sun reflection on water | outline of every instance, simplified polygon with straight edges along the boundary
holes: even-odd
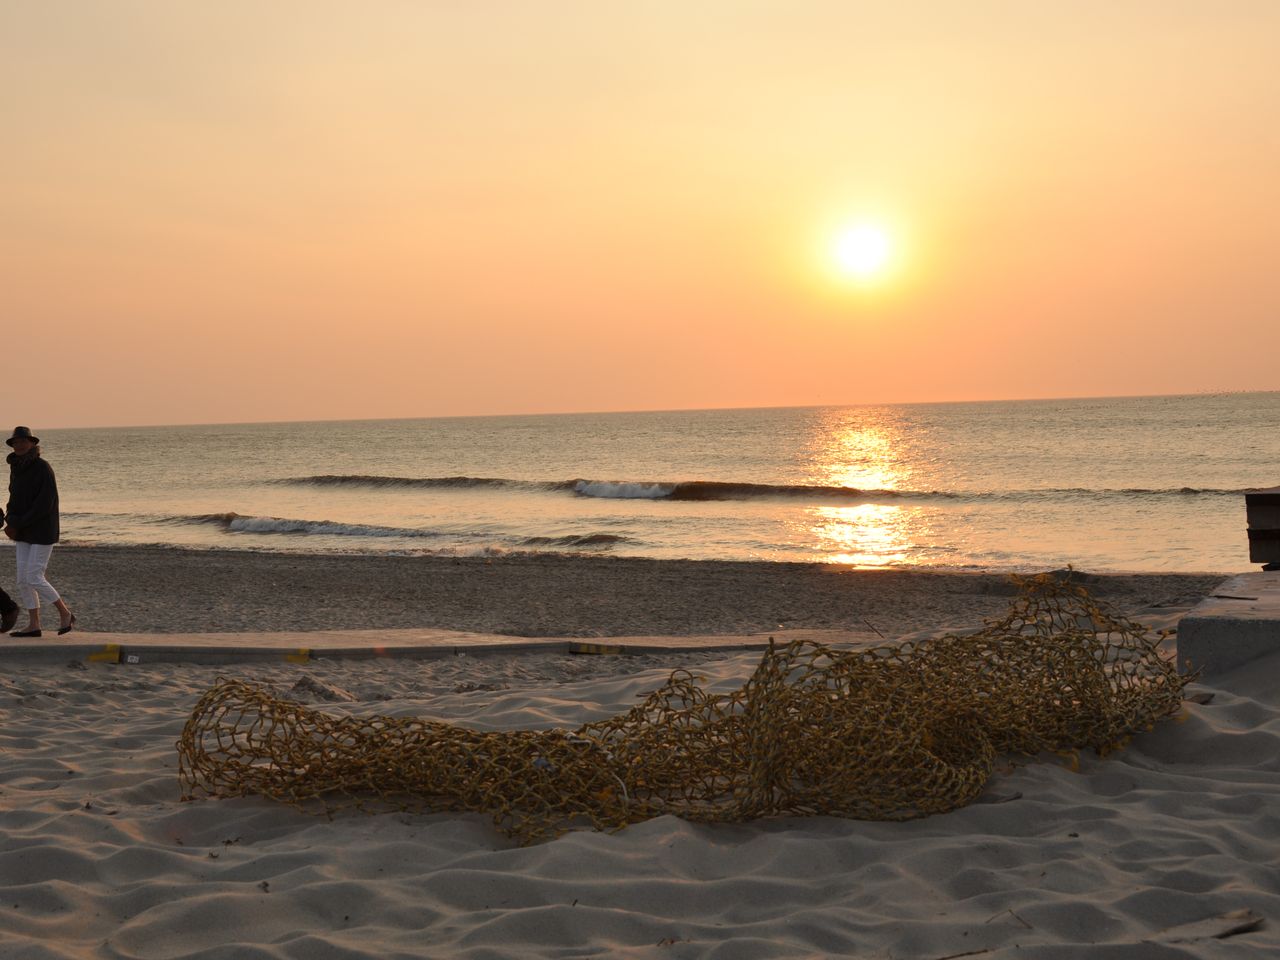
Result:
[[[833,563],[874,567],[912,563],[911,538],[912,527],[910,511],[896,505],[862,504],[848,507],[817,507],[809,513],[809,527],[824,560]]]
[[[822,420],[812,439],[814,483],[856,489],[867,494],[869,502],[835,506],[816,506],[807,510],[804,521],[813,546],[825,562],[872,567],[921,563],[920,546],[930,527],[921,507],[873,499],[912,489],[906,448],[911,442],[897,422],[887,416],[871,421],[852,418],[843,410]]]
[[[864,491],[893,490],[905,487],[909,479],[909,470],[900,452],[905,441],[900,427],[884,419],[874,423],[858,422],[846,417],[833,417],[824,422],[814,438],[814,466],[818,481],[829,485],[849,487]]]

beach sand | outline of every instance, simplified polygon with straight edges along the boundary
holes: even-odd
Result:
[[[494,559],[196,551],[182,549],[60,546],[54,553],[48,576],[76,611],[81,631],[164,633],[355,629],[435,628],[530,637],[746,634],[774,630],[818,629],[871,630],[892,638],[916,630],[972,626],[1003,611],[1015,590],[1006,575],[905,570],[853,570],[838,565],[753,562],[679,561],[544,554],[513,555]],[[1211,574],[1084,575],[1088,589],[1125,612],[1192,605],[1226,577]]]
[[[580,831],[528,848],[514,846],[483,815],[339,814],[331,820],[258,798],[180,802],[174,744],[197,698],[222,675],[290,691],[303,677],[349,693],[351,701],[318,705],[337,713],[435,717],[482,729],[570,727],[625,711],[678,666],[691,666],[718,690],[740,685],[760,655],[704,653],[641,657],[574,657],[554,654],[228,666],[5,663],[0,682],[0,958],[180,958],[827,957],[1271,957],[1280,944],[1280,657],[1261,661],[1189,690],[1211,696],[1105,758],[1084,753],[1077,768],[1059,756],[1002,763],[980,804],[906,824],[792,817],[721,827],[663,817],[611,834]],[[894,633],[967,624],[1005,608],[1000,578],[864,574],[712,563],[701,583],[688,583],[700,566],[604,560],[476,564],[454,586],[420,586],[451,564],[361,566],[365,559],[226,555],[215,560],[256,574],[298,568],[275,585],[271,617],[299,616],[304,579],[343,611],[356,589],[327,592],[369,570],[396,571],[367,592],[402,590],[399,611],[411,615],[410,596],[454,597],[447,616],[438,608],[414,625],[486,630],[516,620],[530,596],[541,596],[546,608],[528,624],[545,624],[587,603],[565,632],[639,635],[687,610],[695,619],[682,633],[761,628],[761,611],[784,598],[804,627],[857,627],[874,614]],[[197,585],[180,580],[203,556],[134,550],[130,573],[166,577],[170,589],[151,604],[140,586],[114,590],[104,573],[114,551],[64,550],[54,560],[88,618],[145,616],[230,629],[194,599],[222,605],[221,592],[267,597],[222,572]],[[1157,628],[1172,626],[1193,599],[1194,577],[1111,578],[1095,585]],[[1210,919],[1238,911],[1264,919],[1260,929],[1216,940],[1233,922]],[[642,619],[644,590],[676,596]],[[466,591],[495,609],[465,611]],[[854,594],[843,607],[830,583]],[[496,580],[522,599],[505,601]]]

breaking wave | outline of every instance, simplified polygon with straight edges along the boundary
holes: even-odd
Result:
[[[670,483],[615,482],[578,480],[573,482],[573,491],[581,496],[611,499],[660,499],[676,501],[720,501],[762,499],[789,499],[857,501],[899,499],[961,499],[967,495],[959,493],[908,491],[885,489],[864,490],[850,487],[815,485],[785,485],[736,482],[694,481]]]
[[[417,488],[513,487],[543,487],[547,484],[495,478],[485,478],[461,476],[426,478],[370,475],[317,475],[303,477],[278,479],[270,482],[289,485],[326,486],[344,486],[386,488],[402,487]]]
[[[664,482],[576,479],[557,481],[538,481],[460,476],[423,478],[367,475],[322,475],[274,480],[278,484],[375,488],[483,489],[564,493],[596,499],[692,501],[732,501],[766,499],[781,499],[830,502],[922,501],[926,502],[971,501],[1042,500],[1052,498],[1160,498],[1189,496],[1224,497],[1253,492],[1253,488],[1147,488],[1097,489],[1074,487],[1001,490],[911,490],[884,488],[861,489],[847,486],[814,484],[782,484],[718,481],[686,481]]]
[[[329,521],[241,515],[233,512],[223,513],[171,516],[144,516],[136,518],[152,524],[213,526],[235,533],[404,538],[455,538],[460,535],[424,529]],[[542,548],[592,548],[605,549],[621,543],[637,542],[630,537],[608,533],[589,533],[554,536],[532,536],[509,539],[507,548],[489,544],[475,548],[482,552],[507,549],[511,546]]]
[[[325,520],[314,520],[253,516],[243,516],[233,512],[227,513],[154,518],[152,522],[170,524],[199,525],[216,525],[230,532],[246,533],[378,537],[428,538],[442,536],[437,532],[423,529],[347,523]]]
[[[521,541],[522,545],[529,546],[601,547],[609,547],[619,543],[632,542],[632,538],[612,534],[597,533],[580,535],[568,535],[556,537],[540,536],[528,537]]]

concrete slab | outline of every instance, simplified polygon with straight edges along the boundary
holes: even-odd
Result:
[[[39,639],[21,640],[0,636],[0,662],[65,662],[70,660],[128,664],[171,662],[218,664],[239,662],[304,663],[312,659],[435,658],[463,655],[534,653],[629,655],[677,652],[705,652],[765,649],[771,636],[781,643],[801,638],[821,643],[864,643],[878,639],[872,634],[831,630],[796,630],[748,635],[654,636],[591,638],[535,638],[428,629],[256,633],[186,634],[140,634],[75,632],[58,638],[51,630]]]
[[[1184,673],[1201,668],[1206,676],[1224,673],[1260,656],[1280,651],[1280,571],[1243,574],[1225,581],[1208,597],[1185,615],[1178,626],[1177,649],[1179,667]]]

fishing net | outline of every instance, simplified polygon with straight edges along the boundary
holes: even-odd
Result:
[[[1159,650],[1165,635],[1101,610],[1084,588],[1050,575],[1019,579],[1020,593],[1005,616],[974,632],[845,651],[805,641],[770,645],[747,682],[731,693],[712,693],[689,671],[678,671],[626,714],[568,729],[481,732],[426,718],[332,716],[244,682],[222,681],[200,699],[177,744],[183,798],[258,795],[330,811],[350,804],[365,810],[466,811],[489,813],[500,830],[527,844],[581,825],[607,831],[667,813],[702,822],[741,821],[775,815],[830,815],[866,819],[908,819],[955,809],[979,797],[1000,754],[1066,753],[1089,747],[1103,753],[1124,745],[1133,733],[1178,710],[1188,681]]]

